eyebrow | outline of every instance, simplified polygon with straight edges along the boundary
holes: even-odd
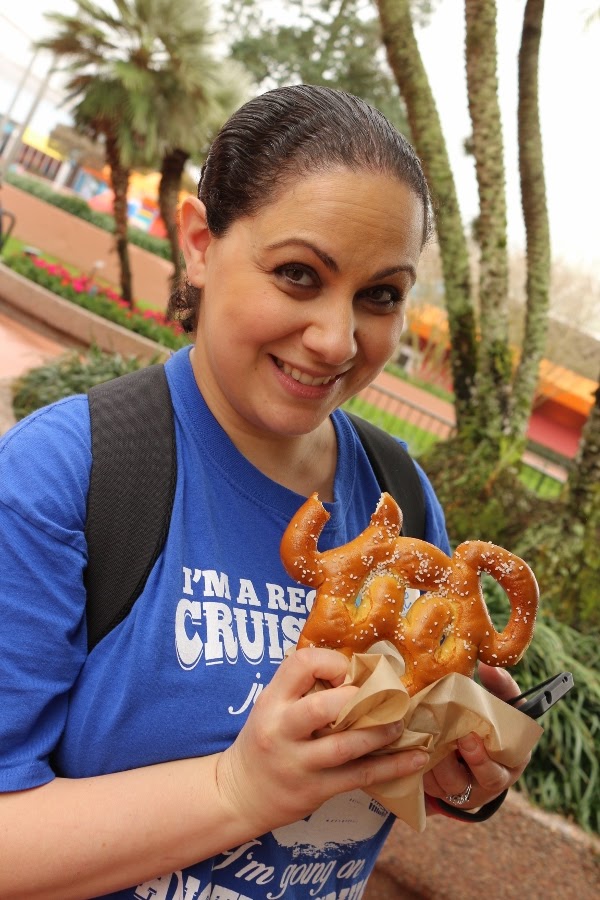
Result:
[[[293,245],[297,245],[305,247],[312,251],[323,263],[332,272],[339,273],[339,266],[333,258],[311,242],[302,238],[292,238],[276,242],[267,246],[266,250],[274,250]],[[377,272],[369,278],[369,281],[376,281],[400,273],[408,273],[411,277],[413,281],[416,280],[416,271],[413,265],[409,264],[404,265],[400,265],[388,267]]]

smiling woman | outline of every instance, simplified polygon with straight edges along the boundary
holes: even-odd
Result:
[[[165,396],[123,401],[124,382],[113,382],[114,414],[125,423],[147,420],[154,401],[153,429],[166,402],[172,407],[177,467],[168,533],[133,602],[111,630],[88,651],[85,587],[88,569],[87,510],[96,437],[87,396],[70,397],[31,415],[6,434],[0,445],[0,825],[3,838],[0,895],[17,898],[174,897],[306,898],[306,890],[337,899],[360,896],[394,818],[361,789],[421,773],[429,757],[416,749],[378,754],[402,732],[402,722],[330,734],[327,728],[358,689],[344,683],[349,661],[339,652],[309,646],[292,653],[314,599],[314,589],[296,583],[279,556],[283,532],[307,497],[317,491],[327,507],[327,522],[318,538],[321,551],[347,543],[364,530],[382,492],[368,454],[342,404],[373,380],[396,348],[422,247],[432,224],[428,190],[414,151],[377,110],[342,92],[303,85],[268,92],[240,109],[217,136],[202,173],[198,197],[185,200],[180,219],[188,282],[170,304],[195,343],[174,353],[165,365]],[[490,758],[481,740],[473,737],[422,777],[426,792],[433,797],[467,798],[466,809],[481,807],[516,780],[526,760],[509,769]],[[443,514],[426,475],[398,450],[425,499],[422,539],[448,552]],[[488,689],[505,698],[520,693],[508,674],[495,670],[481,676]],[[313,693],[317,681],[329,682],[331,689]]]

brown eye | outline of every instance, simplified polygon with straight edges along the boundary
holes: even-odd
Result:
[[[287,264],[276,269],[276,274],[283,278],[290,283],[302,287],[313,287],[316,283],[316,277],[314,272],[310,268],[297,264]]]
[[[402,299],[399,290],[393,286],[387,285],[378,286],[362,291],[359,296],[372,304],[385,310],[392,310]]]

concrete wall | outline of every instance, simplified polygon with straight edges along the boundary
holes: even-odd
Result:
[[[34,246],[66,263],[72,264],[88,274],[98,260],[105,264],[97,275],[118,290],[120,281],[118,260],[112,235],[5,182],[2,187],[2,207],[17,217],[12,234],[29,245]],[[170,292],[169,279],[173,269],[172,264],[134,245],[129,243],[134,298],[148,301],[160,308],[165,308]]]
[[[59,334],[63,334],[82,346],[96,345],[102,350],[119,353],[125,356],[135,356],[145,361],[167,358],[169,351],[163,346],[84,309],[35,284],[7,267],[0,264],[0,297],[13,311],[17,312],[21,321],[28,318],[38,321]]]

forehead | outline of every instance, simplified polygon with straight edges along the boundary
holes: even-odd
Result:
[[[255,243],[297,236],[322,239],[342,250],[361,247],[363,252],[401,252],[415,261],[420,256],[424,223],[423,202],[411,187],[394,176],[362,170],[337,169],[312,175],[301,176],[288,180],[251,220]]]

